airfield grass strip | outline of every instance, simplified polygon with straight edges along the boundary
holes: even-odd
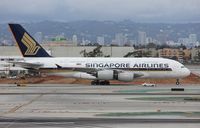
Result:
[[[200,112],[127,112],[125,113],[110,113],[100,114],[96,114],[96,116],[117,116],[115,117],[124,116],[173,116],[171,115],[178,116],[200,116]]]
[[[195,102],[200,101],[200,97],[140,97],[138,98],[127,98],[125,99],[132,100],[138,100],[153,101],[192,101],[190,102],[194,101],[193,102],[197,101]]]

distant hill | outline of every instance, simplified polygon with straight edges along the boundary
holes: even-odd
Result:
[[[153,23],[136,23],[132,21],[127,20],[119,22],[109,21],[84,21],[64,22],[46,21],[34,23],[22,23],[22,24],[31,34],[35,34],[37,32],[41,32],[44,34],[42,35],[55,36],[64,33],[66,37],[70,38],[75,34],[78,36],[79,40],[83,38],[86,39],[90,40],[95,43],[97,36],[104,36],[106,41],[106,42],[110,42],[115,36],[116,33],[122,33],[126,34],[129,39],[132,39],[137,40],[138,35],[138,31],[143,31],[147,33],[147,36],[151,37],[156,39],[157,38],[159,34],[165,34],[168,40],[172,40],[177,41],[178,38],[183,37],[188,37],[189,34],[194,33],[198,35],[198,40],[200,40],[200,23],[175,24]],[[8,25],[6,24],[0,24],[0,40],[6,39],[10,39],[11,37],[10,33],[8,31]]]

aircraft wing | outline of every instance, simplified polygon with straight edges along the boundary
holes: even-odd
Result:
[[[103,69],[90,68],[74,68],[73,71],[85,72],[91,74],[89,73],[97,72]]]
[[[128,71],[121,69],[103,69],[89,68],[74,68],[73,71],[84,72],[93,76],[95,76],[98,71],[115,70],[117,73],[121,73],[128,72]],[[138,73],[134,73],[135,77],[138,78],[144,76],[144,74],[140,73],[136,72]]]
[[[42,66],[44,65],[42,64],[34,63],[20,62],[8,62],[11,63],[14,65],[17,65],[23,68],[30,69],[38,69]]]

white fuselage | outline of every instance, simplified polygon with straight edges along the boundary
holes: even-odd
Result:
[[[88,69],[88,73],[91,69],[102,70],[115,70],[132,73],[138,74],[142,74],[140,78],[182,78],[187,76],[190,75],[190,71],[182,64],[176,61],[170,59],[158,58],[82,58],[60,57],[43,57],[39,58],[39,57],[35,58],[31,57],[32,58],[25,58],[24,61],[28,63],[41,64],[43,65],[39,68],[42,70],[44,69],[53,70],[62,69],[66,71],[68,71],[68,73],[60,73],[68,77],[82,78],[89,79],[99,79],[95,77],[86,73]],[[73,69],[79,69],[78,72]],[[84,72],[80,71],[84,69]]]

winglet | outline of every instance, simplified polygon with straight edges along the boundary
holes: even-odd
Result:
[[[15,40],[16,40],[17,45],[18,45],[21,52],[24,57],[51,57],[45,50],[25,29],[19,24],[9,24],[10,29],[13,35]]]

